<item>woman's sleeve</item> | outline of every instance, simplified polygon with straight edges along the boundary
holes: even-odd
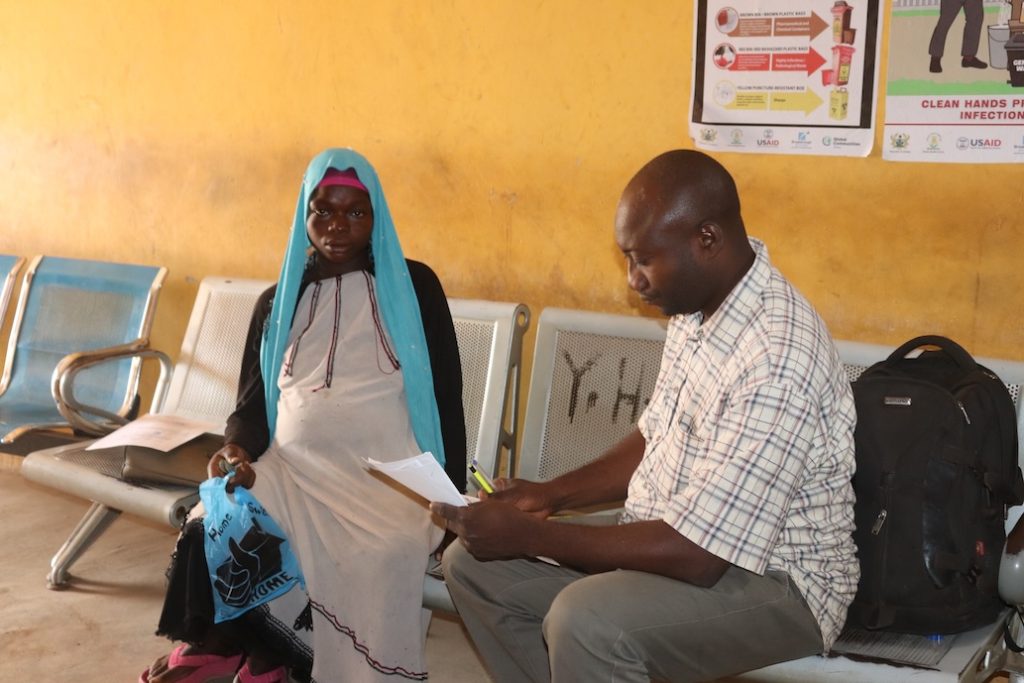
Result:
[[[264,384],[260,366],[260,352],[262,341],[264,324],[271,311],[275,287],[271,287],[261,295],[255,304],[243,352],[235,411],[228,417],[225,432],[225,443],[233,443],[243,447],[255,461],[264,452],[269,444],[269,431],[267,423]]]
[[[445,470],[458,489],[464,492],[466,488],[466,437],[465,420],[462,399],[462,371],[456,335],[446,297],[441,284],[435,273],[427,265],[414,261],[408,261],[410,274],[419,302],[431,364],[435,396],[438,408],[446,461]]]

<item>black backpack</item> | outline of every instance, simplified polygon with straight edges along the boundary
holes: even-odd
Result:
[[[852,385],[856,406],[855,538],[862,573],[857,593],[848,615],[847,626],[916,634],[952,634],[992,623],[1004,606],[998,595],[998,571],[1005,538],[1005,508],[1024,499],[1024,485],[1019,468],[1015,407],[1006,387],[994,373],[978,364],[961,346],[942,336],[922,336],[906,342],[884,360],[869,367]],[[907,354],[923,346],[939,347],[909,359]]]

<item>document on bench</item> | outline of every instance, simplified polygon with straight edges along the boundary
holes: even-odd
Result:
[[[217,427],[215,423],[171,415],[157,415],[149,414],[138,418],[87,446],[85,450],[92,450],[124,446],[139,446],[167,452],[206,432],[214,431]]]
[[[419,455],[395,461],[383,462],[370,458],[366,459],[370,467],[386,475],[430,501],[442,502],[457,506],[466,506],[467,502],[430,451]]]

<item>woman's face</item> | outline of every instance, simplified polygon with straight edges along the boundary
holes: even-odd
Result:
[[[323,275],[334,275],[366,268],[370,265],[369,246],[374,220],[372,205],[368,194],[363,190],[343,185],[319,186],[311,196],[307,221],[307,233],[310,241],[321,257],[319,261]]]

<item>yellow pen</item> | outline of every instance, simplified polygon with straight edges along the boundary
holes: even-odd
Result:
[[[476,468],[475,463],[469,465],[469,470],[472,474],[482,489],[489,494],[495,493],[493,486],[483,474]]]

